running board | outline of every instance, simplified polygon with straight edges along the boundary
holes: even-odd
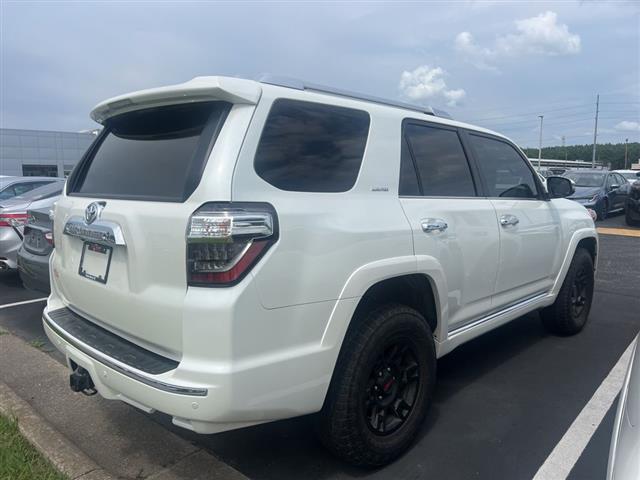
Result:
[[[537,294],[517,303],[511,305],[501,310],[497,311],[479,319],[456,328],[448,332],[448,339],[452,339],[473,329],[499,317],[527,307],[546,297],[549,293],[545,291],[545,292]]]

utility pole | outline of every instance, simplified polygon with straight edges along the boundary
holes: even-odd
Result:
[[[544,115],[539,115],[540,121],[539,142],[538,166],[538,171],[540,171],[541,165],[541,158],[542,152],[541,154],[542,144],[542,133],[543,121]]]
[[[592,157],[592,168],[595,168],[596,153],[597,131],[598,122],[599,104],[599,94],[597,94],[596,107],[595,123],[594,132],[593,146]]]
[[[565,157],[565,161],[567,161],[567,153],[565,143],[565,137],[564,135],[561,137],[562,141],[562,146],[564,151]]]
[[[627,169],[628,150],[628,138],[626,138],[625,141],[625,154],[624,169]]]

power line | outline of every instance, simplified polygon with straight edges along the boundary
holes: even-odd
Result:
[[[554,110],[540,110],[537,112],[531,112],[522,114],[516,114],[507,116],[487,118],[479,119],[481,118],[466,120],[470,122],[487,122],[492,124],[513,123],[512,121],[501,122],[496,120],[511,118],[530,116],[533,121],[535,119],[534,115],[539,112],[543,112],[546,115]],[[567,112],[566,114],[554,115],[548,115],[553,118],[569,118],[569,117],[585,115],[589,114],[591,112],[584,110],[586,111]],[[636,109],[612,109],[608,108],[605,110],[600,110],[609,113],[636,113],[640,114],[640,108]],[[593,108],[593,105],[578,107],[582,109],[588,108],[589,109]],[[558,109],[554,111],[558,111],[561,109]],[[514,121],[520,121],[519,119]]]
[[[491,117],[478,117],[474,119],[472,117],[472,121],[483,120],[491,120],[507,118],[517,117],[529,115],[534,115],[542,111],[546,113],[557,111],[577,109],[590,108],[594,105],[588,104],[583,104],[585,105],[567,107],[563,107],[555,109],[538,109],[537,111],[533,111],[522,113],[507,115]]]
[[[506,122],[493,123],[475,122],[477,125],[481,125],[493,129],[509,129],[513,130],[515,125],[515,129],[524,128],[528,125],[534,126],[535,123],[537,123],[536,118],[532,117],[525,120],[518,120]],[[584,122],[593,120],[593,116],[586,117],[587,113],[565,115],[551,116],[549,120],[544,123],[550,126]],[[624,111],[622,115],[618,112],[614,112],[604,111],[609,115],[600,115],[600,118],[604,120],[618,120],[622,121],[624,116]],[[628,112],[632,114],[637,112]]]

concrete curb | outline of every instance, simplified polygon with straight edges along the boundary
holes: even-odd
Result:
[[[0,413],[8,417],[15,417],[22,434],[59,470],[73,480],[114,480],[118,478],[145,478],[149,480],[248,480],[243,474],[205,450],[180,437],[123,402],[105,401],[98,396],[90,398],[71,392],[66,384],[68,377],[68,369],[46,353],[29,345],[12,334],[0,335],[0,349],[3,367],[0,371]]]
[[[61,472],[73,480],[79,479],[84,480],[114,480],[112,476],[107,473],[63,435],[52,427],[26,402],[19,397],[13,390],[3,383],[0,383],[0,413],[7,417],[16,419],[21,433],[35,448]]]

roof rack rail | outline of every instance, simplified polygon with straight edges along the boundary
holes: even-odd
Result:
[[[308,82],[295,78],[283,76],[277,76],[269,74],[258,75],[257,81],[263,83],[300,90],[308,90],[361,100],[374,103],[391,106],[435,116],[452,119],[452,118],[447,112],[427,106],[416,105],[408,103],[372,96],[350,91]]]

